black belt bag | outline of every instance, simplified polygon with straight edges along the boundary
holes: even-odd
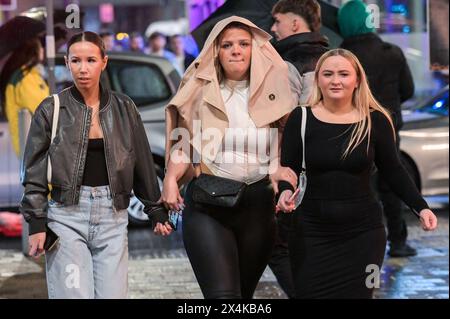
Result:
[[[202,173],[192,183],[192,198],[195,203],[212,205],[222,207],[227,207],[231,208],[238,205],[242,197],[247,184],[242,182],[237,181],[230,179]]]

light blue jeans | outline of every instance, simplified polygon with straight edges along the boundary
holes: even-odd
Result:
[[[64,207],[62,204],[53,201],[49,201],[48,218],[48,225],[60,238],[59,244],[52,250],[46,253],[46,269],[48,292],[49,298],[127,298],[128,290],[128,240],[127,233],[128,217],[127,210],[116,211],[113,207],[109,186],[92,187],[82,186],[78,205]]]

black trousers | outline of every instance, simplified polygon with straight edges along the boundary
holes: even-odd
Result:
[[[383,208],[384,215],[386,219],[387,227],[387,238],[389,242],[396,244],[402,244],[406,242],[407,236],[407,227],[406,222],[403,215],[403,204],[401,200],[394,194],[387,183],[378,175],[378,188],[379,198],[381,201]],[[399,149],[400,138],[397,131],[396,134],[396,142],[398,153]]]
[[[192,201],[192,183],[187,187],[185,197],[185,209],[183,213],[183,239],[186,251],[203,294],[206,299],[221,298],[245,299],[252,298],[258,282],[266,267],[272,252],[276,233],[274,192],[268,179],[247,186],[242,199],[238,206],[231,209],[197,204]]]
[[[277,236],[271,258],[269,261],[269,266],[274,274],[280,286],[289,298],[295,298],[295,291],[290,260],[288,244],[289,233],[293,214],[289,214],[280,212],[277,215]]]

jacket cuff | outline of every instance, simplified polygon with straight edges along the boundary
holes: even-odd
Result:
[[[295,190],[292,185],[289,182],[282,180],[278,182],[278,192],[275,196],[275,202],[277,203],[283,191],[287,190],[291,190],[293,193]]]
[[[46,232],[47,219],[46,217],[42,218],[39,218],[33,217],[28,221],[29,225],[29,235],[31,235],[42,232]]]
[[[152,224],[152,228],[154,228],[158,222],[164,225],[165,223],[169,221],[169,217],[168,212],[165,207],[161,206],[159,207],[153,207],[150,209],[145,211],[147,214]]]
[[[414,215],[420,220],[420,212],[424,209],[430,209],[429,206],[425,200],[424,200],[415,208],[410,208]]]
[[[287,190],[291,190],[293,193],[295,190],[295,189],[289,182],[282,180],[278,182],[279,196],[283,191]]]

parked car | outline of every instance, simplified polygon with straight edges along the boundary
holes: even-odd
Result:
[[[102,85],[115,91],[123,93],[131,97],[139,109],[153,154],[160,185],[164,176],[165,126],[165,113],[164,108],[176,91],[180,82],[180,76],[171,63],[164,58],[153,56],[119,52],[121,53],[109,53],[108,65],[101,79]],[[14,208],[18,206],[23,190],[19,179],[20,163],[12,148],[8,125],[5,119],[0,119],[0,207]],[[62,54],[57,54],[55,72],[58,91],[72,85],[72,80],[69,72],[65,66]],[[143,206],[133,195],[128,209],[130,224],[135,225],[148,223],[147,215],[143,211]]]
[[[400,132],[400,141],[401,157],[405,166],[424,196],[433,196],[442,195],[447,196],[448,203],[449,185],[449,87],[447,86],[434,96],[424,103],[413,109],[404,112],[404,126]]]

